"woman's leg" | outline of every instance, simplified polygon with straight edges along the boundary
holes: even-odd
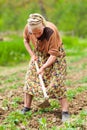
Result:
[[[62,109],[62,111],[68,111],[68,106],[69,108],[68,102],[66,98],[63,98],[58,101],[60,102]]]
[[[62,122],[64,122],[68,120],[70,116],[68,110],[68,106],[69,108],[68,102],[66,98],[63,98],[58,101],[60,102],[62,109]]]
[[[32,109],[30,109],[31,105],[33,96],[29,94],[25,93],[24,96],[24,108],[20,111],[22,111],[22,114],[24,114]]]
[[[24,96],[24,107],[30,108],[31,106],[33,96],[27,93],[25,93]]]

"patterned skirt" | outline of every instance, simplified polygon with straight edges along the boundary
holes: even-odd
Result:
[[[63,44],[59,49],[59,50],[61,54],[61,56],[58,56],[56,60],[50,67],[46,68],[43,76],[43,80],[46,88],[46,91],[49,97],[51,98],[55,98],[60,99],[66,97],[66,89],[65,85],[66,73],[66,66],[65,53],[63,48]],[[29,63],[28,69],[26,74],[25,81],[24,92],[37,97],[38,98],[42,98],[44,97],[42,89],[40,83],[38,75],[36,69],[34,62],[31,60]],[[35,54],[37,55],[38,59],[38,64],[39,68],[46,62],[49,57],[50,56],[39,51],[35,50]]]

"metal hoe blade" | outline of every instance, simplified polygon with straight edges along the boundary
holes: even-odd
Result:
[[[45,100],[44,102],[38,105],[38,107],[42,108],[46,108],[50,107],[50,104],[48,100]]]

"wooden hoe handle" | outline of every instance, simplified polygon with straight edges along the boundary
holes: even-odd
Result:
[[[48,95],[47,95],[45,86],[43,80],[42,76],[43,75],[39,74],[39,78],[41,87],[44,95],[44,98],[48,99]],[[39,68],[36,60],[35,62],[36,69],[38,72]]]

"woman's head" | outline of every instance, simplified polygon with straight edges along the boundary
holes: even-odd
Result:
[[[46,25],[46,21],[44,17],[42,15],[35,13],[34,14],[30,14],[28,19],[27,22],[28,20],[29,31],[34,34],[36,38],[39,38],[43,33],[43,31]]]

